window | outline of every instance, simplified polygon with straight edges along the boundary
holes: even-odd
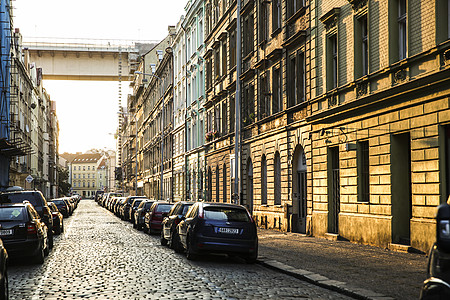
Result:
[[[244,91],[243,104],[243,108],[244,126],[253,123],[254,119],[255,119],[254,110],[254,87],[251,83],[245,87]]]
[[[280,155],[278,151],[275,153],[274,166],[274,205],[281,205],[281,166]]]
[[[90,166],[88,166],[87,168],[88,172],[90,170]]]
[[[369,184],[369,142],[367,141],[357,142],[357,165],[358,187],[358,202],[369,202],[370,193]]]
[[[268,35],[269,29],[268,18],[269,20],[268,13],[269,15],[268,8],[268,2],[265,0],[260,0],[260,7],[259,24],[258,29],[259,27],[259,41],[260,43],[267,40],[269,36]]]
[[[401,60],[407,57],[407,11],[406,0],[399,0],[398,3],[398,23],[399,45],[399,59]]]
[[[270,95],[269,84],[268,75],[265,73],[261,76],[260,81],[260,93],[259,98],[260,102],[259,104],[260,114],[260,118],[262,119],[270,115]]]
[[[281,71],[279,66],[278,68],[274,69],[273,72],[273,80],[272,87],[273,85],[272,102],[272,113],[277,113],[281,111],[282,109],[282,105],[281,100],[282,102],[281,87]]]
[[[281,11],[282,13],[281,6],[281,0],[272,0],[272,33],[276,32],[277,30],[281,28]]]
[[[327,89],[330,90],[336,88],[338,85],[338,47],[337,36],[338,35],[334,34],[328,37],[327,46]]]
[[[369,54],[368,35],[368,31],[367,14],[359,17],[355,20],[355,34],[354,32],[355,40],[354,56],[355,58],[355,79],[368,75],[369,71]]]
[[[243,55],[244,57],[250,54],[254,49],[254,25],[253,14],[250,14],[244,18],[244,22],[243,27],[245,33],[243,37]]]
[[[228,133],[227,123],[228,119],[227,108],[227,102],[226,100],[222,102],[222,129],[222,134],[225,135]]]
[[[287,81],[287,85],[289,106],[293,106],[298,104],[304,101],[305,74],[304,69],[305,69],[304,54],[301,52],[299,52],[289,57],[288,64],[288,73],[289,75]]]
[[[220,106],[218,103],[215,107],[214,122],[215,120],[214,129],[215,131],[220,132]]]
[[[227,72],[227,45],[226,40],[223,40],[222,43],[222,75],[225,75]]]
[[[295,14],[298,10],[304,6],[304,0],[287,0],[287,17],[289,18]]]
[[[206,89],[209,90],[212,86],[212,63],[211,58],[210,58],[206,60]]]
[[[220,68],[220,50],[218,46],[215,50],[214,61],[214,72],[215,80],[219,80],[217,79],[220,78],[221,74],[220,73],[221,69]]]
[[[234,29],[230,34],[229,40],[230,39],[229,44],[230,42],[229,50],[230,52],[229,57],[230,55],[230,60],[229,64],[230,69],[235,67],[236,65],[236,29]]]
[[[230,125],[230,132],[234,132],[235,124],[235,98],[233,95],[230,99],[230,111],[229,115]]]
[[[267,203],[267,164],[266,157],[264,154],[261,161],[261,203],[262,205],[266,205]]]

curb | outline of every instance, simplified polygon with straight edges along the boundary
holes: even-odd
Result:
[[[275,270],[313,284],[351,297],[356,299],[367,300],[394,300],[394,298],[387,296],[365,289],[349,286],[347,283],[330,279],[322,275],[305,270],[296,268],[274,260],[263,257],[258,257],[257,263],[268,268]]]

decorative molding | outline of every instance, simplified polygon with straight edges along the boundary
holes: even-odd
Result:
[[[407,78],[407,73],[406,69],[401,69],[397,71],[393,74],[393,84],[396,84],[404,82]]]
[[[368,92],[368,83],[366,80],[365,82],[361,82],[356,84],[356,97],[358,98],[363,96],[367,94]]]
[[[321,17],[320,16],[320,21],[324,24],[327,31],[331,29],[336,27],[340,13],[340,8],[333,8]]]
[[[446,51],[442,53],[442,57],[443,65],[446,66],[450,65],[450,49],[446,50]]]
[[[328,98],[328,106],[329,108],[337,105],[338,103],[338,98],[336,94],[332,95]]]
[[[362,9],[367,7],[367,0],[348,0],[348,1],[352,6],[353,10],[356,12]]]

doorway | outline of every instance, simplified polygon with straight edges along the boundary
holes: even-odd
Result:
[[[330,147],[328,150],[327,170],[328,169],[327,175],[328,179],[328,233],[339,234],[339,224],[340,202],[340,174],[339,151],[339,147]]]
[[[306,158],[303,147],[298,146],[294,153],[293,166],[293,205],[292,228],[292,232],[306,233],[307,200],[307,169]]]
[[[253,165],[251,159],[248,159],[247,168],[247,191],[246,195],[247,197],[245,205],[246,205],[250,213],[252,214],[253,208]]]
[[[391,165],[392,209],[392,242],[399,244],[410,245],[410,224],[412,216],[411,174],[411,158],[410,133],[401,133],[403,134],[391,135]]]

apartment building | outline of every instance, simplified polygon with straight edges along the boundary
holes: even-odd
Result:
[[[100,163],[101,164],[103,155],[100,153],[84,153],[76,156],[70,164],[72,179],[72,191],[80,195],[84,198],[89,198],[94,196],[97,189],[98,191],[97,181],[97,174]]]
[[[449,106],[450,84],[450,44],[449,1],[389,0],[385,1],[365,0],[334,0],[330,1],[311,1],[311,98],[307,121],[311,125],[312,157],[312,226],[314,235],[345,238],[351,241],[407,250],[410,246],[427,252],[435,238],[435,220],[436,206],[447,200],[450,191],[448,149],[450,114]]]
[[[184,66],[186,77],[186,101],[185,105],[186,109],[185,121],[186,139],[186,152],[185,156],[186,172],[186,200],[197,201],[206,200],[206,181],[205,146],[204,148],[205,134],[205,111],[204,107],[205,99],[205,66],[203,57],[205,52],[204,35],[204,28],[205,12],[204,1],[197,0],[188,2],[185,9],[186,15],[183,21],[183,31],[185,32],[186,48],[186,61]]]

